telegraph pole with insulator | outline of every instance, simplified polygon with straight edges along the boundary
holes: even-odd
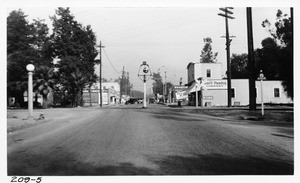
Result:
[[[246,11],[247,19],[247,31],[248,49],[248,59],[249,77],[249,110],[256,110],[256,88],[255,83],[256,79],[255,66],[254,56],[253,37],[252,18],[252,12],[251,7],[247,7]]]
[[[225,13],[220,13],[217,15],[225,17],[225,21],[226,35],[226,42],[227,60],[227,91],[228,103],[228,107],[231,107],[231,72],[230,55],[230,44],[232,40],[231,38],[230,40],[228,24],[228,19],[234,19],[234,17],[230,16],[234,13],[233,12],[229,11],[233,9],[233,7],[227,7],[223,8],[218,8]]]

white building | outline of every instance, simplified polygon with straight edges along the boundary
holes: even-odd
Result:
[[[120,87],[119,83],[115,82],[103,82],[102,85],[102,104],[106,105],[110,104],[114,104],[119,103],[120,97]],[[100,104],[100,83],[94,83],[91,87],[91,93],[88,88],[84,90],[83,95],[85,101],[85,105],[90,105],[92,102],[92,105],[99,104]],[[91,99],[91,103],[90,101]]]
[[[223,79],[222,74],[222,64],[218,63],[189,63],[187,67],[189,92],[189,105],[195,105],[196,101],[196,90],[198,93],[198,102],[199,106],[227,106],[227,79]],[[291,99],[287,97],[286,93],[283,88],[280,81],[274,81],[266,80],[262,82],[263,94],[263,103],[283,104],[294,103]],[[232,95],[231,102],[233,106],[245,105],[249,105],[249,79],[231,79],[231,91]],[[261,103],[261,92],[260,81],[256,81],[256,103],[259,104]],[[201,79],[201,87],[195,82]]]

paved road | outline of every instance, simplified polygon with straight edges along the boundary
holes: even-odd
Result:
[[[150,105],[148,109],[142,109],[140,105],[124,105],[102,108],[61,109],[66,111],[66,116],[61,117],[56,120],[13,132],[8,135],[8,175],[15,175],[196,175],[280,175],[293,174],[294,158],[293,126],[264,125],[243,121],[231,121],[220,118],[215,118],[201,113],[197,114],[188,113],[158,105]]]

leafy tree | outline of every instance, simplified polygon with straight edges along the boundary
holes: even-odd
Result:
[[[280,10],[278,10],[276,16],[276,21],[274,25],[274,26],[267,20],[266,20],[262,22],[262,26],[265,27],[272,36],[278,43],[280,47],[280,60],[278,61],[279,67],[279,77],[283,80],[282,84],[289,97],[293,98],[294,95],[293,90],[293,79],[294,81],[293,74],[293,23],[292,16],[290,17],[289,18],[287,14],[285,14]],[[293,12],[293,8],[291,8],[291,16]]]
[[[133,86],[130,82],[129,77],[129,73],[128,71],[125,75],[124,73],[123,80],[122,77],[120,77],[114,81],[117,82],[118,82],[120,86],[120,91],[122,94],[123,95],[129,95],[131,92]]]
[[[167,98],[170,92],[172,87],[173,87],[173,84],[170,82],[166,82],[165,87],[166,87],[165,92],[165,97]]]
[[[136,98],[143,98],[144,97],[143,94],[144,96],[143,92],[136,90],[132,90],[131,93],[131,97]]]
[[[264,74],[268,80],[280,80],[279,74],[279,70],[280,64],[279,66],[278,62],[280,59],[280,48],[272,38],[267,38],[263,40],[262,39],[261,45],[262,43],[262,47],[261,49],[257,49],[254,51],[255,69],[255,75],[258,76],[261,69],[262,71],[263,69]],[[244,54],[233,54],[231,58],[231,66],[232,78],[235,79],[244,79],[249,78],[248,61],[247,54],[243,53]]]
[[[81,104],[82,94],[83,88],[90,83],[95,82],[97,77],[94,73],[94,66],[97,62],[95,59],[97,55],[96,44],[96,39],[95,34],[92,30],[90,26],[85,27],[76,21],[74,16],[70,12],[69,8],[58,8],[55,15],[51,18],[53,22],[53,47],[55,56],[60,59],[58,66],[60,74],[60,80],[61,84],[65,87],[69,94],[73,96],[72,102],[75,107]]]
[[[17,11],[12,11],[7,19],[7,28],[8,34],[7,38],[8,46],[7,44],[8,64],[8,90],[9,96],[16,96],[16,102],[22,105],[24,103],[23,98],[23,94],[26,89],[27,91],[27,74],[26,65],[30,63],[34,64],[36,68],[34,76],[34,90],[37,90],[36,93],[40,93],[37,89],[39,88],[38,85],[44,83],[39,81],[46,79],[39,76],[46,76],[52,66],[52,57],[51,42],[49,34],[49,30],[47,26],[44,22],[44,20],[33,20],[33,23],[29,24],[29,23],[26,19],[27,16],[20,10]],[[49,69],[45,70],[45,65]],[[41,73],[42,70],[45,73]],[[45,96],[43,94],[43,99]]]
[[[200,61],[202,63],[213,63],[217,61],[216,58],[218,54],[219,53],[213,53],[212,50],[212,45],[211,47],[212,39],[210,38],[205,38],[205,42],[206,42],[204,46],[202,52],[201,50]]]
[[[23,11],[19,9],[11,12],[7,18],[7,89],[8,97],[13,96],[16,100],[15,102],[22,106],[24,103],[24,99],[23,94],[27,87],[26,78],[27,80],[27,74],[26,65],[30,63],[34,57],[34,50],[32,46],[34,43],[33,33],[34,31],[33,26],[26,20],[26,16]]]
[[[54,68],[49,68],[48,66],[44,65],[37,67],[35,72],[34,73],[34,78],[36,78],[33,85],[33,90],[34,90],[36,94],[41,94],[43,97],[43,108],[47,108],[49,103],[48,102],[48,95],[53,93],[55,87],[58,82],[58,73],[54,71]]]
[[[157,73],[154,72],[152,78],[153,81],[154,79],[152,90],[153,88],[153,93],[156,97],[157,95],[158,94],[162,95],[163,93],[163,81],[161,76],[159,72]]]
[[[46,66],[50,68],[54,67],[53,60],[54,56],[53,54],[52,43],[51,38],[49,34],[49,30],[48,26],[43,22],[46,20],[39,20],[41,19],[35,20],[34,18],[32,26],[34,30],[33,35],[34,41],[33,46],[35,53],[35,57],[33,60],[34,65],[37,67],[42,66]],[[45,74],[49,72],[42,69],[46,72]]]
[[[244,53],[242,54],[233,54],[231,58],[231,75],[232,79],[244,79],[249,78],[248,75],[247,67],[248,57],[247,59],[248,55]]]
[[[272,38],[267,38],[262,41],[262,48],[256,50],[258,58],[257,60],[256,58],[256,75],[262,69],[265,76],[268,80],[277,80],[281,79],[279,75],[280,65],[280,60],[281,54],[280,48],[277,44],[276,41]]]

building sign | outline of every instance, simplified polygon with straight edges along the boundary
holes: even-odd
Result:
[[[83,92],[83,95],[82,96],[85,103],[90,103],[90,99],[92,103],[98,103],[99,99],[98,101],[99,96],[98,96],[99,94],[95,92],[90,92],[92,93],[87,92]]]
[[[179,100],[184,100],[188,98],[188,93],[184,91],[177,91],[175,94],[176,99]]]
[[[173,86],[175,90],[187,90],[188,88],[188,86],[180,85],[175,85]]]
[[[213,100],[215,98],[212,96],[203,96],[203,100]]]
[[[176,100],[187,100],[188,98],[188,92],[185,92],[188,90],[188,86],[180,85],[174,85],[173,87],[173,91],[175,95],[176,96],[174,96]]]
[[[227,89],[227,80],[207,80],[203,82],[203,85],[205,89]]]

